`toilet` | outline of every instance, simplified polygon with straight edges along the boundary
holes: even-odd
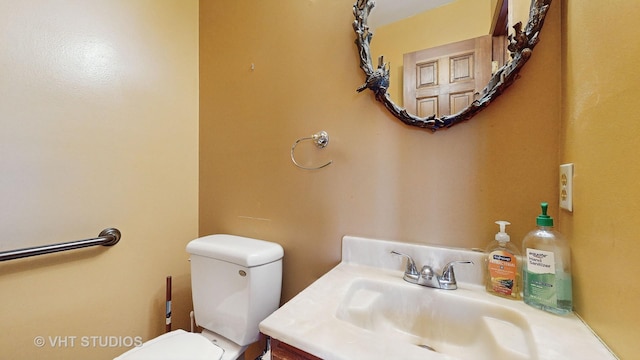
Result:
[[[234,360],[242,357],[247,346],[259,340],[258,324],[278,308],[281,294],[283,248],[278,244],[261,240],[231,235],[217,234],[195,239],[188,243],[186,250],[190,254],[192,294],[196,324],[205,329],[200,333],[193,333],[182,330],[171,331],[131,349],[113,360],[172,360],[176,359],[203,360]]]

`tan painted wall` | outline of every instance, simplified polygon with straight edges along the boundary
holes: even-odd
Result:
[[[119,0],[69,1],[41,0],[0,0],[0,36],[2,73],[0,83],[0,202],[1,250],[95,237],[104,227],[119,227],[123,235],[121,242],[112,248],[93,248],[0,263],[0,319],[5,327],[0,338],[1,359],[110,359],[129,348],[120,345],[137,337],[146,340],[164,331],[165,275],[173,275],[175,327],[188,328],[188,313],[191,309],[189,268],[184,246],[197,235],[198,105],[198,9],[196,1]],[[38,335],[44,342],[42,347],[36,346]]]
[[[200,107],[200,234],[227,232],[279,242],[285,247],[283,301],[289,299],[340,261],[341,237],[346,234],[466,247],[484,247],[497,232],[496,220],[505,219],[514,223],[509,230],[517,244],[534,225],[541,201],[557,199],[557,172],[560,118],[560,7],[552,8],[538,48],[516,84],[486,110],[471,121],[435,134],[401,124],[373,100],[372,94],[354,92],[365,79],[359,68],[352,26],[352,0],[310,1],[287,0],[277,4],[254,0],[239,2],[200,2]],[[319,171],[307,171],[294,167],[288,156],[293,141],[325,129],[331,137],[328,148],[320,150],[299,145],[298,161],[310,165],[332,159],[335,163]]]
[[[636,359],[640,353],[639,333],[640,313],[637,304],[640,297],[640,281],[636,278],[640,271],[640,238],[638,228],[640,215],[639,196],[640,162],[637,155],[640,124],[635,104],[640,90],[640,76],[637,70],[640,47],[638,40],[637,20],[640,16],[640,4],[622,0],[612,1],[604,5],[592,2],[563,1],[563,107],[562,117],[561,158],[562,163],[575,163],[574,213],[560,212],[560,230],[568,235],[572,242],[575,302],[576,309],[622,359]]]

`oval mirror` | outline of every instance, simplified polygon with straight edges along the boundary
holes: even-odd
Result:
[[[460,7],[464,0],[377,0],[381,5],[378,13],[371,12],[376,5],[376,0],[357,0],[353,7],[354,20],[353,24],[360,60],[360,67],[366,76],[365,83],[358,88],[358,93],[370,88],[376,100],[382,103],[393,115],[406,124],[434,131],[452,126],[470,119],[485,108],[516,80],[521,69],[529,59],[537,43],[551,0],[514,0],[473,0],[474,7],[479,3],[485,4],[486,12]],[[390,78],[391,68],[383,54],[379,56],[375,68],[372,59],[371,45],[374,33],[379,31],[386,49],[396,57],[402,56],[402,67],[398,67],[392,83]],[[437,30],[438,36],[447,39],[466,35],[466,31],[459,31],[463,27],[484,28],[477,36],[432,46],[427,42],[426,49],[417,44],[425,37],[433,38]],[[402,43],[410,43],[409,50],[396,45]],[[460,18],[463,24],[457,25],[451,18]],[[447,11],[456,16],[442,17]],[[479,18],[479,13],[486,13],[487,18]],[[408,28],[410,24],[417,24],[419,28]],[[517,13],[523,13],[522,20],[518,19]],[[457,34],[448,35],[448,30]]]

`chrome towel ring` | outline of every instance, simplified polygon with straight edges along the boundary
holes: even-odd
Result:
[[[321,149],[327,146],[329,141],[329,137],[327,131],[321,131],[309,137],[300,138],[294,142],[291,148],[291,152],[290,153],[292,162],[298,167],[307,170],[315,170],[323,168],[331,164],[332,160],[329,161],[323,165],[315,167],[308,167],[300,165],[295,159],[294,154],[295,149],[298,144],[302,141],[307,140],[312,140],[317,147]]]

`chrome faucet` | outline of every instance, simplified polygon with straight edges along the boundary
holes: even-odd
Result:
[[[407,258],[407,263],[403,278],[407,282],[424,286],[449,290],[453,290],[457,289],[457,285],[454,270],[454,264],[473,264],[473,261],[452,261],[445,265],[441,275],[439,275],[428,265],[423,266],[419,273],[414,261],[409,255],[395,251],[391,251],[392,254],[403,256]]]

